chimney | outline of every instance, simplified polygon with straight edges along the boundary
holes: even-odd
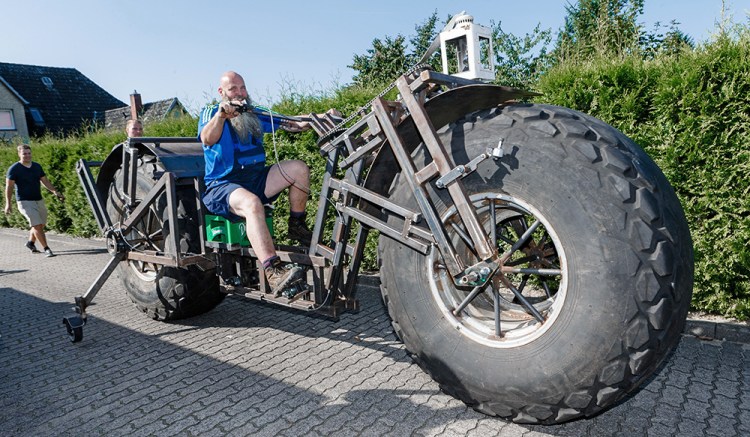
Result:
[[[142,114],[143,110],[142,100],[140,94],[139,95],[135,89],[133,93],[130,96],[130,101],[131,119],[136,120]]]

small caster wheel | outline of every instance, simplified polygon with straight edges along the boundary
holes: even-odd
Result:
[[[85,325],[85,321],[79,316],[72,317],[67,317],[63,319],[63,323],[65,326],[69,337],[71,342],[75,343],[81,341],[83,337],[83,326]]]

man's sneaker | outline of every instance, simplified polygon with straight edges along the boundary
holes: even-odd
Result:
[[[44,250],[46,258],[47,257],[53,257],[56,255],[51,251],[52,250],[48,248]]]
[[[303,279],[304,275],[304,269],[299,266],[289,264],[285,265],[280,262],[276,262],[270,269],[266,269],[265,273],[268,284],[272,291],[277,296],[281,296],[282,292],[297,282]]]
[[[40,253],[40,251],[36,248],[35,244],[31,241],[26,241],[28,242],[24,245],[33,253]]]
[[[288,222],[288,237],[290,240],[294,240],[305,246],[310,246],[312,237],[312,232],[307,226],[304,218],[290,218]]]

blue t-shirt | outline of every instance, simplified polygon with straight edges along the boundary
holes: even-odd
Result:
[[[16,161],[8,170],[6,178],[15,182],[16,192],[16,199],[20,201],[27,201],[25,200],[35,201],[42,200],[41,187],[40,180],[45,174],[40,164],[33,162],[29,168],[25,167],[22,163]]]
[[[239,172],[240,168],[265,163],[266,158],[262,137],[258,138],[253,137],[249,144],[242,144],[229,121],[225,119],[221,136],[218,142],[211,146],[203,145],[205,165],[205,174],[204,179],[207,186],[216,181],[220,182],[233,181],[240,176]],[[218,111],[219,104],[207,105],[203,110],[199,118],[198,133],[198,140],[204,127]],[[274,130],[278,130],[282,120],[274,116],[273,121],[270,116],[256,113],[259,119],[263,133],[270,133]]]

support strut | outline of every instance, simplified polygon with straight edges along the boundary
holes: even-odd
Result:
[[[75,298],[75,305],[74,309],[78,315],[64,318],[63,321],[71,341],[75,343],[81,341],[83,337],[83,327],[87,321],[87,315],[85,310],[110,276],[120,261],[124,259],[126,252],[117,252],[110,260],[98,276],[94,282],[84,294]]]

